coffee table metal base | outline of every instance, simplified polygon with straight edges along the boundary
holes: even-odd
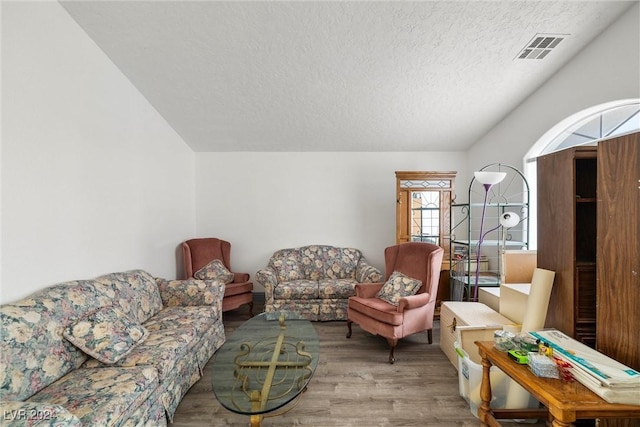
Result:
[[[301,394],[304,392],[317,364],[319,344],[313,327],[309,321],[289,312],[264,313],[251,319],[240,327],[217,353],[214,362],[213,390],[220,403],[231,411],[249,416],[251,427],[261,426],[263,418],[281,415],[295,407]]]

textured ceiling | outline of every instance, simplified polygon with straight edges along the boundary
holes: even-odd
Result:
[[[625,11],[633,2],[597,1],[510,1],[422,1],[418,2],[238,1],[62,1],[66,10],[195,151],[447,151],[466,150]],[[538,33],[566,34],[566,38],[544,60],[516,59],[520,51]]]

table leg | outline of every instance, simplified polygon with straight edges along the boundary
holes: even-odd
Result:
[[[480,350],[482,368],[483,368],[480,392],[480,395],[482,402],[479,409],[478,417],[479,417],[481,426],[488,426],[487,418],[491,411],[490,404],[492,398],[492,394],[490,380],[490,369],[492,365],[490,361],[486,357],[484,352]]]
[[[251,415],[250,418],[250,427],[261,427],[261,423],[263,416],[261,415]]]
[[[261,392],[256,390],[250,392],[250,399],[252,403],[252,408],[255,412],[261,408]],[[263,415],[250,415],[250,427],[261,427],[261,423],[262,421]]]

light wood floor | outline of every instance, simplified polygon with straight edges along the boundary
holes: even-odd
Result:
[[[476,426],[480,423],[471,413],[467,404],[459,395],[457,372],[439,347],[439,327],[434,328],[434,344],[428,345],[426,332],[400,340],[395,352],[396,362],[392,365],[387,362],[389,349],[385,339],[364,332],[355,324],[351,339],[346,338],[346,321],[313,322],[321,342],[320,359],[315,373],[296,407],[284,415],[264,419],[263,426],[367,426],[439,426]],[[226,410],[217,401],[211,390],[211,360],[201,380],[192,387],[179,406],[172,427],[201,426],[249,426],[249,418]],[[227,335],[249,318],[246,307],[225,314],[225,328]],[[522,424],[526,426],[544,426],[544,422],[537,424]],[[260,311],[262,307],[255,307],[254,312]]]

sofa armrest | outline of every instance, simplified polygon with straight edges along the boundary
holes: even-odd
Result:
[[[256,273],[256,282],[264,287],[265,291],[265,302],[268,304],[273,304],[274,300],[273,294],[274,290],[278,283],[278,279],[276,273],[271,267],[267,267],[260,270]]]
[[[359,283],[355,285],[355,290],[356,296],[364,298],[374,298],[380,290],[385,283]]]
[[[18,426],[47,426],[82,427],[82,424],[78,418],[60,405],[39,402],[23,401],[0,401],[0,412],[2,412],[2,420],[8,424]]]
[[[425,292],[426,293],[422,293],[410,296],[402,297],[399,299],[398,306],[398,312],[403,312],[404,310],[411,309],[423,306],[429,303],[430,298],[430,294]]]
[[[356,269],[356,278],[357,282],[362,283],[371,283],[380,282],[383,277],[380,270],[368,264],[364,258],[361,258],[358,263]]]
[[[195,279],[177,280],[168,280],[160,278],[156,280],[162,301],[164,306],[194,306],[219,305],[220,311],[222,308],[222,300],[224,296],[225,286],[224,282],[216,280],[199,280]]]

